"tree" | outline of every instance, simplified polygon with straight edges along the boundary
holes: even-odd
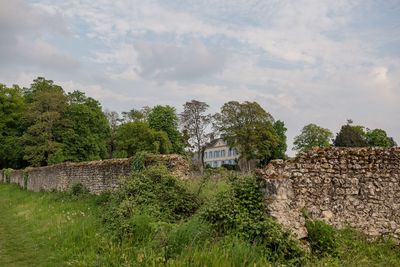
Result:
[[[108,154],[109,158],[113,158],[113,154],[115,150],[116,152],[116,134],[117,130],[120,120],[119,115],[117,112],[113,111],[105,111],[104,113],[107,119],[110,129],[110,136],[108,140]]]
[[[60,86],[53,84],[53,81],[40,77],[35,79],[30,88],[25,91],[27,106],[25,114],[25,119],[29,126],[23,137],[23,142],[25,146],[24,151],[24,159],[34,166],[45,166],[51,163],[61,162],[60,156],[62,153],[62,144],[56,140],[54,133],[55,127],[66,107],[66,97],[63,90]]]
[[[350,120],[348,120],[347,124],[342,126],[340,131],[341,132],[337,133],[336,137],[333,142],[336,147],[364,147],[368,146],[368,144],[365,132],[363,126],[356,125],[356,126],[350,124],[354,123]]]
[[[306,151],[314,147],[326,147],[330,146],[330,140],[333,136],[332,132],[329,129],[323,128],[315,124],[309,124],[304,126],[302,130],[300,135],[296,136],[294,139],[294,150],[301,151]]]
[[[145,151],[153,153],[157,153],[166,154],[171,152],[172,146],[171,142],[170,142],[166,133],[162,131],[157,131],[149,127],[149,125],[145,122],[140,122],[130,122],[123,124],[118,127],[116,135],[117,147],[116,155],[119,157],[130,157],[141,151]]]
[[[393,139],[393,138],[387,136],[387,132],[381,129],[377,129],[371,130],[367,129],[366,136],[367,142],[369,146],[374,147],[392,147],[397,145]]]
[[[180,115],[182,128],[188,144],[192,145],[196,149],[198,158],[201,162],[202,167],[204,165],[203,156],[203,148],[207,141],[207,129],[211,122],[211,115],[206,113],[207,110],[210,106],[204,102],[202,102],[195,100],[191,100],[193,101],[187,102],[183,105],[184,111]]]
[[[221,112],[216,114],[214,127],[220,132],[229,145],[238,149],[242,158],[246,160],[249,169],[250,169],[249,162],[253,159],[257,159],[265,164],[275,156],[281,154],[282,146],[282,131],[284,134],[284,125],[279,122],[276,126],[277,129],[274,128],[274,118],[267,112],[256,102],[247,102],[240,103],[236,101],[231,101],[224,104],[221,109]],[[277,131],[281,131],[281,136]]]
[[[283,121],[279,120],[275,122],[273,126],[276,134],[278,135],[278,144],[276,148],[273,151],[272,159],[284,159],[288,156],[286,156],[287,145],[286,141],[287,141],[286,133],[287,129],[285,126]]]
[[[159,105],[154,107],[151,111],[148,116],[148,120],[149,126],[153,129],[157,131],[164,131],[167,135],[172,145],[172,153],[176,153],[180,154],[183,153],[183,140],[182,136],[178,130],[178,117],[175,108],[168,106],[163,106]]]
[[[7,168],[20,168],[24,166],[23,155],[22,136],[25,129],[22,120],[25,108],[25,105],[22,91],[17,85],[9,88],[2,84],[0,84],[0,169]]]
[[[126,123],[126,122],[130,122],[137,121],[146,122],[148,119],[148,117],[152,109],[150,107],[146,106],[145,106],[140,109],[131,109],[130,111],[126,112],[122,112],[122,121]]]
[[[75,162],[95,160],[101,159],[107,157],[107,141],[110,135],[110,128],[108,125],[107,119],[102,110],[99,102],[87,96],[82,92],[78,91],[73,92],[68,94],[66,98],[67,102],[66,108],[62,114],[62,118],[57,125],[56,130],[56,140],[63,144],[63,149],[62,154],[63,158],[62,161],[71,161]]]

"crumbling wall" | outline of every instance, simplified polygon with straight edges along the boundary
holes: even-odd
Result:
[[[32,191],[65,191],[74,184],[81,183],[92,193],[98,194],[104,191],[114,190],[119,187],[120,178],[129,176],[131,172],[132,159],[112,159],[78,163],[64,163],[44,167],[30,168],[23,170],[13,170],[10,175],[10,182],[17,184],[26,189]],[[189,166],[186,160],[178,155],[146,155],[144,164],[149,165],[155,162],[165,162],[172,174],[185,179],[189,171]]]
[[[308,234],[304,226],[305,221],[303,213],[308,213],[312,218],[321,219],[339,228],[349,226],[373,236],[390,234],[396,238],[400,238],[400,147],[396,148],[336,148],[314,149],[306,153],[302,153],[294,159],[285,162],[281,160],[273,161],[263,169],[256,171],[257,176],[265,181],[264,191],[267,211],[282,224],[293,231],[300,239]]]

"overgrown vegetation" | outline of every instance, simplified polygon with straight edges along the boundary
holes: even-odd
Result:
[[[308,241],[311,251],[305,249],[275,222],[264,213],[263,197],[260,190],[260,183],[252,176],[241,176],[226,170],[218,172],[219,180],[211,178],[216,174],[207,171],[202,179],[182,181],[171,176],[164,165],[146,166],[139,155],[133,162],[132,175],[124,181],[120,191],[113,193],[108,192],[97,196],[90,195],[82,184],[76,184],[66,193],[34,193],[23,191],[12,185],[0,184],[0,193],[0,266],[200,266],[384,266],[400,266],[400,248],[388,238],[370,242],[365,236],[347,229],[339,231],[319,221],[307,221]]]

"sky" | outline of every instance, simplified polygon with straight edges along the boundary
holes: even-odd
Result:
[[[262,0],[162,0],[158,1],[134,0],[72,0],[68,1],[50,0],[0,0],[0,84],[28,86],[38,75],[52,80],[68,91],[79,90],[100,101],[103,108],[120,112],[158,104],[174,106],[181,113],[184,102],[194,99],[209,103],[211,113],[217,112],[224,103],[231,100],[244,101],[256,101],[275,118],[285,121],[290,154],[293,139],[306,124],[314,123],[337,133],[348,118],[371,129],[382,128],[400,144],[400,0]]]

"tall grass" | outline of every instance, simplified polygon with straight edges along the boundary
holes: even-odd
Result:
[[[153,213],[146,212],[143,208],[136,210],[127,220],[130,234],[115,240],[100,218],[110,206],[107,195],[97,197],[83,193],[75,194],[45,193],[36,193],[24,191],[13,185],[0,184],[0,266],[200,266],[230,266],[288,266],[289,262],[277,262],[271,261],[274,257],[262,242],[250,242],[239,231],[231,231],[223,234],[202,218],[203,207],[194,215],[181,219],[163,221]],[[350,229],[336,230],[336,233],[330,237],[335,239],[335,254],[325,249],[326,253],[307,253],[306,261],[297,262],[308,266],[400,266],[400,247],[388,239],[370,240],[365,236]],[[201,199],[202,205],[216,205],[215,200],[226,192],[230,192],[229,180],[206,180],[184,181],[183,186]],[[326,232],[323,223],[313,224],[316,235],[313,242]],[[316,244],[321,248],[321,243]]]

